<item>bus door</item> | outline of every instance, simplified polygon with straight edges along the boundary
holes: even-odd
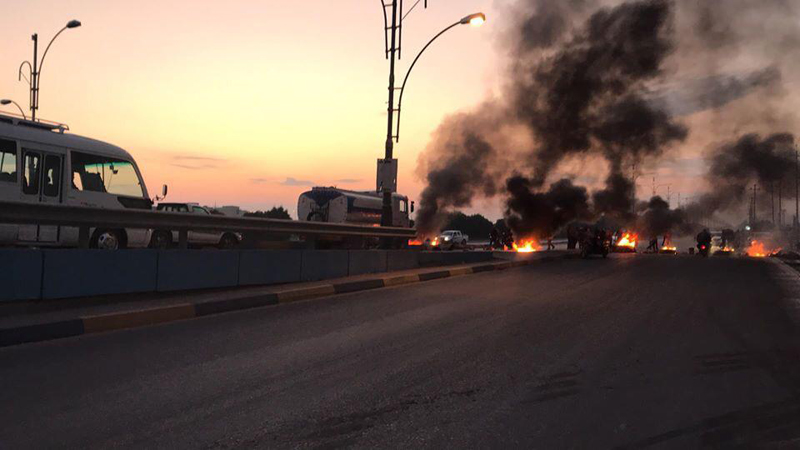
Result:
[[[58,204],[62,202],[63,155],[47,149],[46,147],[37,145],[24,145],[22,149],[22,164],[21,201],[31,203],[47,203]],[[59,225],[20,225],[19,230],[19,240],[26,242],[57,243],[59,238]]]

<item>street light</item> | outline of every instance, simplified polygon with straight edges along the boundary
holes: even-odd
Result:
[[[481,13],[478,13],[467,16],[460,21],[460,24],[470,24],[477,27],[481,26],[486,20],[485,14]]]
[[[27,118],[23,110],[18,103],[12,100],[8,99],[0,99],[0,105],[7,105],[12,104],[16,106],[19,110],[25,120],[27,120]]]
[[[30,107],[32,114],[32,120],[36,120],[36,111],[38,108],[39,84],[41,69],[48,51],[50,47],[58,36],[65,30],[76,28],[81,26],[81,22],[77,20],[70,20],[62,29],[58,31],[48,44],[40,61],[38,58],[38,34],[33,34],[32,39],[34,43],[33,64],[27,61],[23,61],[19,69],[19,80],[23,77],[22,68],[26,63],[29,67],[29,71],[30,77],[26,79],[30,87]]]
[[[385,30],[390,33],[386,35],[387,57],[390,62],[387,110],[387,133],[384,158],[378,160],[377,181],[376,185],[377,191],[382,193],[381,226],[391,226],[393,222],[392,211],[392,193],[396,191],[397,173],[397,160],[393,158],[393,148],[395,139],[399,140],[399,114],[403,92],[411,70],[423,52],[440,36],[453,27],[464,24],[471,24],[478,26],[485,22],[485,15],[481,13],[469,15],[443,30],[428,42],[412,63],[406,75],[401,91],[397,109],[394,108],[395,100],[395,57],[399,52],[398,39],[398,30],[400,34],[400,41],[402,41],[402,21],[404,16],[403,11],[402,0],[393,0],[388,3],[381,0],[384,14]],[[395,134],[394,113],[398,112],[397,136]],[[391,23],[387,14],[387,8],[391,8]],[[381,245],[385,247],[391,243],[386,239]],[[418,0],[411,9],[412,11],[419,2]]]
[[[432,38],[422,49],[418,54],[410,66],[406,74],[400,90],[397,112],[397,126],[395,138],[398,143],[399,141],[399,137],[401,113],[404,90],[410,74],[416,63],[429,46],[438,38],[446,32],[457,26],[470,24],[470,25],[478,27],[484,24],[486,20],[485,14],[481,13],[477,13],[466,16],[457,22],[447,27]]]

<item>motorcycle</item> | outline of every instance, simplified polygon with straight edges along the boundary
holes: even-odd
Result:
[[[709,256],[710,248],[710,244],[704,243],[698,243],[697,247],[698,249],[698,254],[703,257],[707,257]]]

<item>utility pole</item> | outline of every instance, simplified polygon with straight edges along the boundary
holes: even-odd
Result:
[[[798,164],[798,151],[796,150],[796,166],[795,189],[795,194],[796,212],[794,220],[794,226],[796,229],[800,220],[800,189],[798,185],[798,181],[800,180],[800,174],[798,170],[800,167]]]
[[[758,188],[757,184],[754,184],[753,189],[753,218],[752,222],[754,226],[757,221],[757,201],[756,197]]]
[[[656,179],[655,175],[652,179],[652,197],[655,197],[656,195]]]
[[[396,187],[397,164],[393,159],[393,134],[395,83],[395,65],[397,53],[398,17],[398,0],[392,0],[389,5],[384,4],[384,12],[387,7],[391,7],[391,24],[385,28],[390,34],[390,38],[386,41],[390,42],[387,54],[390,62],[387,115],[387,135],[385,145],[385,156],[383,161],[378,161],[378,184],[377,189],[381,191],[383,196],[381,226],[389,226],[393,225],[392,208],[392,194]]]
[[[771,204],[772,218],[771,220],[774,226],[775,223],[775,206],[774,185],[774,181],[770,183]]]
[[[779,230],[781,226],[782,228],[783,220],[782,199],[782,180],[779,180],[778,185],[778,212]]]
[[[36,121],[36,112],[38,108],[38,37],[38,33],[34,33],[32,36],[33,44],[33,65],[30,83],[30,104],[32,121]]]

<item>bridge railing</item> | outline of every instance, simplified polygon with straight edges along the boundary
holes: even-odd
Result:
[[[150,210],[130,209],[113,209],[55,204],[31,203],[0,201],[0,223],[52,225],[79,227],[79,245],[85,249],[89,245],[89,228],[102,228],[161,229],[179,232],[179,246],[186,247],[188,231],[241,232],[252,232],[319,237],[325,236],[340,237],[382,237],[410,239],[416,237],[416,230],[409,228],[387,227],[258,218],[235,217],[216,215],[201,215]]]

